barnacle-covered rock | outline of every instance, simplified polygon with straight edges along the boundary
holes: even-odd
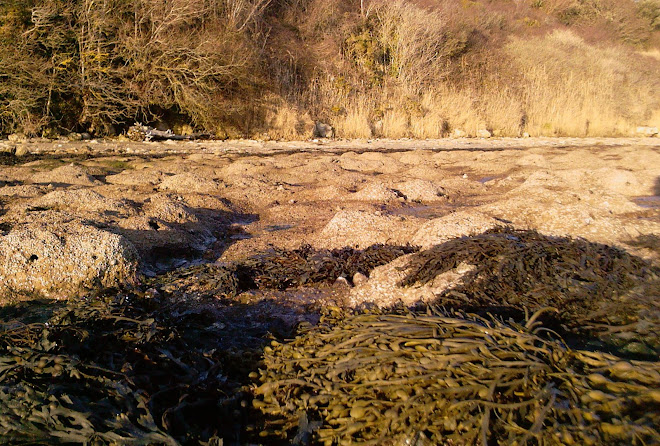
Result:
[[[48,226],[34,226],[14,228],[4,236],[0,237],[0,293],[18,292],[23,294],[38,293],[51,297],[65,297],[71,294],[77,294],[86,289],[114,287],[136,280],[138,256],[133,246],[122,236],[79,223],[74,222]]]

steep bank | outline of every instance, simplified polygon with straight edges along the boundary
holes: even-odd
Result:
[[[211,0],[175,1],[160,5],[146,0],[131,2],[120,0],[98,4],[92,1],[12,0],[0,4],[0,133],[54,136],[74,131],[106,136],[123,132],[136,121],[167,127],[181,133],[205,131],[217,138],[255,137],[288,140],[312,137],[315,120],[332,124],[338,137],[436,138],[453,134],[475,136],[481,131],[510,136],[617,136],[633,134],[638,126],[660,126],[660,101],[656,92],[660,84],[660,3],[656,0],[605,0],[445,1],[261,0]]]

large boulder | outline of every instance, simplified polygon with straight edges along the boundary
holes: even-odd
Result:
[[[16,228],[0,238],[0,295],[14,292],[22,294],[38,294],[54,298],[62,298],[81,293],[88,289],[111,287],[134,281],[137,277],[138,256],[134,247],[122,236],[74,222],[51,226],[32,226]]]

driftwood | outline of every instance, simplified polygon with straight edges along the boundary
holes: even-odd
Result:
[[[155,129],[155,128],[137,123],[136,123],[128,129],[128,136],[131,140],[138,141],[170,140],[192,140],[202,138],[207,138],[210,136],[205,133],[197,132],[190,135],[182,135],[176,134],[170,129],[164,131]]]

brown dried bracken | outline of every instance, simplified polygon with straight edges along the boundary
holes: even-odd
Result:
[[[292,436],[303,429],[314,430],[315,440],[326,445],[359,443],[376,445],[415,444],[424,439],[434,444],[457,445],[522,444],[649,444],[658,440],[660,367],[657,362],[623,361],[608,354],[568,350],[561,342],[544,338],[535,333],[539,325],[532,316],[526,325],[509,324],[465,314],[448,314],[433,308],[423,313],[416,312],[347,314],[335,308],[324,316],[319,326],[301,334],[289,344],[275,343],[265,351],[265,367],[260,374],[261,385],[254,388],[254,406],[272,418],[262,436]]]

